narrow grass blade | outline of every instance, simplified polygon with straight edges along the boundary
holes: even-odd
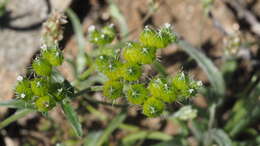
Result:
[[[123,112],[119,114],[109,123],[109,124],[100,137],[100,138],[97,144],[95,145],[98,146],[102,146],[109,138],[111,134],[114,130],[118,128],[125,119],[126,118],[126,114],[127,113]]]
[[[71,125],[77,136],[81,137],[83,134],[82,128],[76,113],[71,105],[70,105],[68,101],[63,101],[61,104],[61,106],[65,115],[65,116]]]
[[[220,146],[232,146],[232,142],[228,135],[222,130],[220,129],[212,129],[210,132],[213,140]]]
[[[124,17],[120,11],[116,4],[113,0],[109,0],[109,9],[112,16],[113,17],[118,21],[120,28],[121,36],[126,36],[128,33],[128,28],[127,23]]]
[[[138,131],[140,132],[136,132],[128,135],[129,136],[124,137],[122,141],[124,145],[132,145],[138,141],[139,140],[146,139],[150,139],[163,141],[167,141],[172,139],[172,136],[169,135],[158,131]]]
[[[221,73],[218,69],[209,58],[204,55],[203,53],[198,50],[194,48],[189,44],[186,42],[182,40],[181,39],[178,43],[179,46],[196,61],[203,70],[207,75],[210,82],[216,94],[217,93],[219,95],[223,95],[225,92],[225,83],[223,77]]]
[[[25,116],[30,113],[34,112],[33,110],[29,109],[24,109],[17,111],[17,112],[6,119],[4,121],[0,122],[0,129],[4,128],[5,127],[11,123]]]
[[[102,134],[103,131],[93,131],[95,132],[90,132],[86,138],[85,138],[84,142],[84,146],[95,146],[98,142],[99,139]]]
[[[77,72],[79,75],[82,71],[83,72],[85,66],[86,60],[86,55],[84,49],[86,45],[86,40],[85,40],[82,28],[82,26],[78,17],[71,9],[67,9],[67,11],[66,11],[72,23],[73,29],[75,33],[76,38],[79,50],[78,49],[77,61],[76,59]]]
[[[13,100],[9,100],[0,102],[0,107],[14,108],[23,109],[25,108],[32,109],[33,107],[34,106],[30,105],[24,101],[20,100],[12,99]]]

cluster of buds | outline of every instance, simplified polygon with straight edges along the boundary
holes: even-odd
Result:
[[[42,112],[46,112],[52,109],[56,104],[56,102],[59,102],[64,99],[64,98],[73,94],[73,89],[67,81],[60,82],[56,81],[53,77],[53,73],[54,67],[60,66],[63,62],[64,59],[62,51],[58,48],[58,42],[61,38],[62,34],[62,29],[61,24],[65,22],[63,15],[58,13],[54,13],[48,20],[44,25],[43,36],[42,35],[43,42],[40,55],[34,60],[32,64],[32,68],[36,76],[35,78],[30,80],[27,78],[20,76],[17,78],[18,82],[15,88],[15,92],[19,100],[24,100],[29,104],[33,104],[37,110]]]
[[[63,39],[63,29],[62,25],[66,23],[67,23],[66,16],[60,13],[54,12],[43,25],[42,34],[42,38],[41,43],[48,46],[54,46],[52,45],[58,46],[58,42]]]
[[[114,49],[114,53],[108,53],[106,45],[112,42],[115,37],[115,32],[112,26],[107,26],[98,31],[93,25],[89,29],[89,37],[91,42],[99,46],[101,54],[97,57],[95,62],[98,70],[107,76],[108,81],[104,83],[103,90],[103,94],[110,99],[114,100],[120,97],[126,97],[131,104],[137,104],[143,106],[143,114],[149,117],[155,117],[160,115],[164,111],[165,103],[171,103],[175,101],[190,97],[196,94],[197,89],[201,86],[201,82],[197,82],[193,80],[187,75],[183,73],[180,73],[173,77],[170,83],[166,78],[156,77],[147,84],[140,83],[140,79],[143,71],[143,65],[147,64],[151,64],[157,59],[156,54],[157,50],[165,47],[177,41],[177,35],[173,32],[170,24],[166,24],[158,30],[146,26],[139,38],[139,42],[127,42],[121,52]],[[106,31],[109,27],[109,33],[105,33]]]

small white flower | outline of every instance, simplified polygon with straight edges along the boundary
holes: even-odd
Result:
[[[23,77],[19,75],[17,78],[17,81],[22,81],[23,79]]]
[[[39,83],[38,81],[36,84],[37,87],[40,87],[41,85],[40,81]]]
[[[134,71],[130,68],[129,70],[128,68],[128,72],[131,73]]]
[[[25,98],[26,95],[23,93],[20,95],[22,99]]]
[[[198,81],[197,84],[198,86],[202,86],[203,85],[202,81]]]
[[[114,24],[110,24],[109,27],[112,28],[114,27]]]
[[[110,63],[108,67],[111,69],[112,69],[113,65],[112,67],[112,63],[111,65]]]
[[[105,38],[105,35],[103,34],[100,36],[103,38]]]
[[[170,23],[166,23],[163,25],[167,28],[170,28],[171,26],[171,24]]]
[[[55,56],[59,56],[61,54],[58,52],[56,52]]]
[[[90,25],[92,26],[89,26],[88,31],[90,32],[95,30],[96,29],[94,25]]]
[[[189,93],[193,93],[194,91],[194,89],[189,89]]]
[[[57,90],[59,91],[57,92],[61,92],[60,93],[64,90],[61,88]]]
[[[42,44],[40,48],[44,51],[48,50],[47,49],[47,45],[46,44]]]
[[[132,43],[128,42],[130,43],[127,43],[128,48],[129,47],[132,47]]]
[[[142,51],[143,53],[147,53],[148,51],[148,49],[147,48],[143,48]]]

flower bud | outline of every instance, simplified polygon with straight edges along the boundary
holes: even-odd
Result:
[[[166,79],[160,78],[156,78],[152,80],[151,80],[148,86],[148,89],[153,97],[155,97],[165,102],[171,103],[172,102],[175,100],[176,100],[176,95],[172,87],[168,84]]]
[[[122,65],[120,61],[116,58],[110,56],[102,55],[100,56],[98,56],[97,60],[96,58],[96,63],[99,71],[103,73],[109,78],[114,80],[120,78],[121,76],[121,69]]]
[[[44,51],[42,51],[42,55],[44,59],[48,61],[51,65],[56,66],[57,66],[61,65],[64,59],[63,55],[61,51],[62,50],[60,50],[56,48],[51,48],[53,49],[48,49]]]
[[[136,42],[134,43],[129,42],[125,48],[123,50],[123,56],[125,60],[131,63],[147,64],[151,64],[156,58],[156,49],[154,48],[144,46],[139,43]]]
[[[129,81],[133,81],[137,80],[141,77],[142,73],[142,69],[141,65],[138,64],[126,63],[124,65],[123,63],[122,71],[122,75],[125,80]]]
[[[42,76],[50,76],[50,75],[52,71],[52,67],[50,63],[46,60],[42,58],[38,58],[34,60],[32,66],[32,67],[37,75]]]
[[[115,99],[123,95],[123,84],[121,82],[117,81],[108,81],[104,84],[103,88],[103,92],[104,96],[105,96],[111,99]]]
[[[165,47],[164,42],[162,37],[159,37],[156,31],[156,30],[153,29],[148,27],[147,25],[144,30],[141,33],[139,38],[140,42],[147,46],[152,47],[159,48],[163,48]]]
[[[128,101],[132,103],[133,104],[143,104],[143,102],[147,99],[148,95],[148,91],[143,84],[133,84],[135,85],[131,85],[128,90],[127,93],[127,97]]]
[[[54,107],[55,107],[56,103],[54,99],[50,96],[43,96],[41,97],[40,97],[36,100],[35,105],[38,111],[42,112],[46,112],[50,110]]]
[[[17,98],[21,98],[20,99],[28,101],[32,99],[33,95],[33,93],[31,89],[30,81],[26,79],[23,79],[19,81],[18,82],[15,88],[15,93],[17,94]]]
[[[149,97],[151,98],[148,98],[148,100],[144,102],[143,109],[143,114],[149,117],[154,117],[158,116],[164,111],[165,105],[162,101],[153,97]]]
[[[42,96],[47,95],[50,87],[50,83],[45,79],[41,78],[35,78],[35,79],[31,81],[31,85],[32,91],[36,96]]]
[[[177,94],[179,99],[188,98],[195,95],[196,94],[198,89],[202,86],[202,82],[198,81],[196,81],[192,80],[189,76],[182,72],[178,73],[173,79],[173,86],[175,90],[176,94]]]
[[[95,44],[98,45],[105,45],[111,43],[114,39],[116,35],[114,27],[111,24],[110,26],[106,26],[101,29],[101,31],[97,30],[94,26],[91,26],[89,29],[89,38],[90,42]]]

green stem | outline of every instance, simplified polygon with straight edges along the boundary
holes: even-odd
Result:
[[[73,97],[73,98],[79,96],[83,95],[87,93],[92,92],[102,91],[103,90],[103,86],[92,86],[90,87],[77,92]]]
[[[165,68],[160,62],[156,61],[153,63],[154,68],[162,75],[166,77],[167,75],[166,69]]]
[[[17,112],[6,119],[0,123],[0,129],[4,128],[5,127],[11,123],[25,116],[30,113],[34,112],[33,110],[29,109],[24,109],[17,111]]]
[[[97,104],[101,104],[109,106],[117,107],[121,108],[125,108],[129,106],[129,104],[116,104],[112,102],[113,103],[102,101],[96,100],[89,97],[85,97],[86,100],[91,103]]]

